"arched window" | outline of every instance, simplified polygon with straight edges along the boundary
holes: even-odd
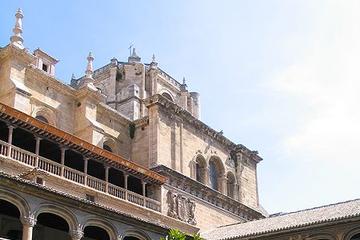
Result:
[[[227,196],[228,196],[232,198],[234,198],[235,182],[235,178],[233,173],[229,172],[227,175]]]
[[[48,118],[45,118],[45,117],[41,115],[37,115],[35,118],[45,123],[49,123],[50,122],[46,119]]]
[[[195,178],[197,181],[202,183],[205,184],[206,176],[206,162],[204,158],[200,155],[198,156],[197,157],[195,163]]]
[[[211,157],[209,161],[209,176],[210,184],[211,188],[220,192],[221,192],[225,189],[222,189],[222,185],[220,181],[221,181],[224,174],[224,168],[221,162],[221,160],[217,157]]]
[[[173,101],[173,99],[169,93],[164,92],[163,94],[162,92],[162,96],[171,101]]]
[[[209,166],[209,173],[210,171],[209,175],[211,188],[216,189],[214,190],[218,190],[218,173],[216,167],[216,165],[214,161],[210,161]]]

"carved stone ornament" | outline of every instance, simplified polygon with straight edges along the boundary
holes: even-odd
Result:
[[[195,202],[188,198],[180,194],[172,192],[173,191],[168,191],[167,195],[168,211],[168,216],[175,218],[193,225],[196,225],[195,214],[195,209],[196,205]]]
[[[70,232],[71,238],[74,240],[79,240],[83,237],[84,233],[81,227],[80,226]]]
[[[26,226],[33,227],[36,225],[36,220],[35,216],[31,214],[32,215],[20,217],[22,218],[20,220],[22,224]]]

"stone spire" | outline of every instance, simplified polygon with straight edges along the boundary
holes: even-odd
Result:
[[[88,64],[87,62],[87,67],[85,73],[85,78],[88,79],[93,79],[93,62],[94,58],[91,52],[89,52],[89,54],[87,58]]]
[[[23,44],[22,29],[22,22],[23,14],[21,9],[19,8],[16,13],[15,15],[16,19],[15,25],[13,29],[13,34],[10,39],[11,43],[11,44],[15,45],[20,48],[22,49],[24,48]]]
[[[141,59],[136,53],[136,52],[135,48],[132,48],[132,53],[130,57],[129,55],[128,62],[140,62],[141,60]]]
[[[153,54],[152,57],[152,62],[150,64],[150,68],[153,69],[157,69],[157,67],[158,63],[157,63],[155,58],[155,54]]]

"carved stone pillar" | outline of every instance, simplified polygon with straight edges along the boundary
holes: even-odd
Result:
[[[33,228],[35,226],[36,222],[36,220],[34,216],[25,216],[27,217],[22,217],[20,220],[23,226],[23,231],[22,240],[32,240]]]

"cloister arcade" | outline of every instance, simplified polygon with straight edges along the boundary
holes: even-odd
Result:
[[[112,223],[97,216],[93,217],[85,218],[84,222],[79,223],[77,217],[69,210],[61,207],[56,211],[57,206],[53,205],[39,206],[31,216],[28,205],[19,205],[12,202],[26,202],[26,200],[17,201],[18,196],[12,193],[8,195],[6,191],[0,191],[0,239],[23,240],[45,240],[49,239],[56,240],[116,240],[120,239],[127,240],[150,240],[150,237],[143,231],[130,227],[130,230],[124,231],[116,227]],[[128,230],[129,226],[122,226],[124,228]]]

